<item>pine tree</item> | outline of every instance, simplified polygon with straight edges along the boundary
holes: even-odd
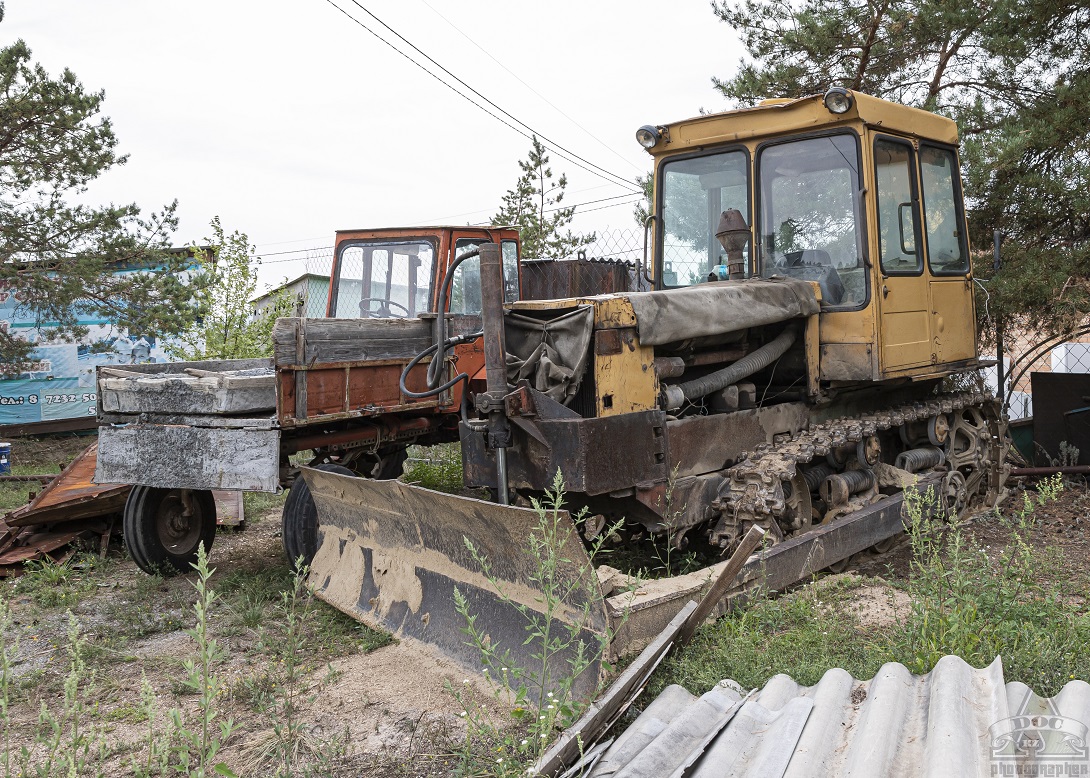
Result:
[[[946,115],[958,122],[972,243],[979,248],[990,247],[993,228],[1008,236],[1003,270],[989,286],[990,302],[977,308],[1043,331],[1066,331],[1090,313],[1090,82],[1090,7],[1084,2],[1062,3],[1042,0],[743,0],[713,3],[716,14],[741,33],[747,56],[732,79],[713,79],[720,92],[736,104],[747,105],[767,97],[790,97],[821,93],[834,84]],[[985,250],[978,255],[977,276],[991,277],[991,257]]]
[[[596,239],[595,234],[576,234],[567,228],[574,216],[575,207],[560,207],[567,184],[566,176],[562,174],[554,181],[544,145],[534,136],[528,159],[518,163],[522,173],[515,187],[504,194],[502,207],[493,219],[493,224],[514,226],[519,229],[522,255],[528,258],[545,258],[558,259],[569,257]]]
[[[110,120],[99,115],[105,93],[88,91],[69,69],[56,78],[32,61],[28,46],[21,39],[0,49],[0,292],[16,298],[19,312],[48,327],[47,337],[66,339],[86,334],[79,322],[80,316],[99,315],[125,330],[169,336],[185,328],[192,321],[191,292],[182,275],[191,258],[166,251],[177,223],[174,203],[143,219],[136,204],[97,207],[72,203],[73,196],[83,193],[92,180],[127,158],[116,153],[117,141]],[[34,344],[0,329],[0,364],[18,365]],[[0,22],[5,13],[0,1]],[[114,272],[143,269],[147,272]]]

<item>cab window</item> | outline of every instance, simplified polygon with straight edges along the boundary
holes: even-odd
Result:
[[[967,245],[962,224],[960,201],[960,178],[956,157],[952,150],[923,146],[920,152],[922,199],[929,265],[933,274],[964,274],[969,270]]]
[[[707,281],[710,273],[716,266],[727,264],[726,252],[716,235],[724,213],[733,209],[739,212],[745,227],[749,227],[749,162],[746,152],[737,150],[686,158],[665,162],[660,175],[662,194],[661,282],[664,287],[687,286]],[[745,268],[750,268],[750,247],[747,243],[741,250]]]
[[[430,309],[435,250],[432,242],[424,240],[369,241],[350,244],[342,248],[338,259],[334,284],[334,317],[339,318],[412,318]]]
[[[866,303],[867,288],[863,250],[860,191],[861,187],[858,142],[854,135],[840,134],[808,138],[766,146],[759,152],[758,167],[760,202],[760,274],[764,277],[782,275],[818,282],[822,288],[822,307],[855,307]]]
[[[922,272],[922,253],[918,244],[918,229],[915,189],[915,169],[912,149],[909,144],[880,137],[874,144],[879,236],[878,250],[882,273],[893,275],[902,274],[915,275]]]

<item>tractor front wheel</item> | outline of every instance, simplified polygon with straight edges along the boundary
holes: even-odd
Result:
[[[284,504],[282,519],[282,539],[285,552],[289,562],[293,566],[301,559],[303,564],[309,566],[317,550],[318,517],[316,507],[304,477],[300,473],[291,486]],[[315,469],[342,475],[357,476],[355,472],[341,465],[329,463],[315,466]]]

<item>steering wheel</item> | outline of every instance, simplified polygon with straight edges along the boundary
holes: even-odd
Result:
[[[409,310],[406,306],[394,301],[381,298],[371,298],[369,297],[360,299],[360,314],[369,318],[384,318],[391,315],[390,306],[393,306],[404,311],[404,318],[412,317]],[[378,311],[364,310],[364,304],[371,302],[379,302],[383,305]]]

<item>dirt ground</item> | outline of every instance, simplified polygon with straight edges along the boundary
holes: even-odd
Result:
[[[301,714],[315,740],[334,745],[329,775],[389,775],[413,763],[438,766],[464,736],[461,708],[446,687],[463,688],[468,680],[479,697],[492,694],[482,678],[472,677],[448,660],[402,641],[364,653],[356,652],[327,660],[308,674],[301,685]],[[178,706],[192,716],[196,708],[195,697],[181,689],[182,661],[195,654],[195,642],[184,630],[192,625],[192,587],[186,578],[153,581],[115,549],[105,578],[70,608],[88,639],[97,673],[95,694],[108,725],[110,746],[119,753],[110,774],[128,774],[124,767],[133,749],[138,749],[147,727],[137,719],[143,677],[156,691],[161,712]],[[15,618],[14,635],[4,636],[9,644],[18,641],[13,678],[23,695],[12,708],[14,733],[30,744],[42,701],[55,706],[63,695],[57,684],[68,667],[64,649],[68,618],[64,608],[41,608],[17,581],[4,582],[2,594],[9,602]],[[223,718],[231,717],[240,728],[220,756],[228,765],[242,765],[242,775],[265,775],[263,768],[244,769],[253,743],[268,737],[271,724],[246,701],[245,680],[254,677],[264,661],[254,630],[229,630],[231,615],[221,601],[212,614],[212,630],[228,653],[218,672],[229,690],[220,706]],[[242,532],[220,534],[213,547],[211,561],[218,571],[211,583],[236,566],[258,571],[263,566],[282,565],[278,512],[274,509]],[[118,642],[110,635],[140,633],[139,623],[154,634]]]
[[[12,633],[3,637],[9,648],[17,640],[13,671],[17,691],[11,730],[16,742],[32,743],[42,701],[54,707],[64,697],[60,682],[67,669],[64,648],[69,609],[77,619],[89,642],[89,662],[95,669],[95,699],[113,752],[109,774],[129,775],[128,762],[138,752],[147,727],[140,719],[142,679],[146,677],[157,696],[160,714],[175,706],[192,716],[196,697],[184,692],[182,661],[194,655],[194,640],[184,631],[193,625],[191,578],[153,579],[138,570],[117,545],[104,565],[86,572],[93,585],[78,589],[71,600],[44,608],[24,580],[0,582],[0,595],[10,603],[15,622]],[[402,642],[365,651],[366,645],[350,640],[324,655],[319,653],[301,685],[300,710],[314,742],[326,744],[325,768],[317,774],[334,776],[449,775],[465,732],[461,707],[447,688],[469,689],[481,699],[492,695],[483,680],[427,651]],[[240,626],[246,592],[222,598],[213,609],[212,631],[228,655],[219,672],[227,687],[219,707],[239,726],[220,757],[243,775],[267,775],[269,768],[252,766],[254,745],[268,739],[272,723],[246,695],[269,659],[261,644],[261,627]],[[1032,535],[1034,544],[1059,549],[1065,573],[1090,582],[1090,541],[1084,532],[1090,519],[1090,494],[1082,482],[1071,482],[1059,500],[1036,510],[1039,527]],[[210,559],[218,571],[212,586],[227,585],[231,571],[241,571],[257,580],[267,571],[285,568],[279,534],[279,505],[271,504],[258,516],[250,515],[246,531],[220,533]],[[880,628],[895,622],[908,606],[906,594],[881,582],[905,577],[910,569],[911,550],[904,540],[886,555],[858,554],[844,575],[864,576],[866,581],[854,590],[852,605],[862,623]],[[983,515],[970,522],[969,532],[987,545],[1001,546],[1010,535],[993,516]],[[41,452],[43,465],[50,455],[64,457],[83,447],[70,442]],[[1021,505],[1022,491],[1017,483],[1007,506]],[[277,612],[269,606],[262,617],[275,618]]]

